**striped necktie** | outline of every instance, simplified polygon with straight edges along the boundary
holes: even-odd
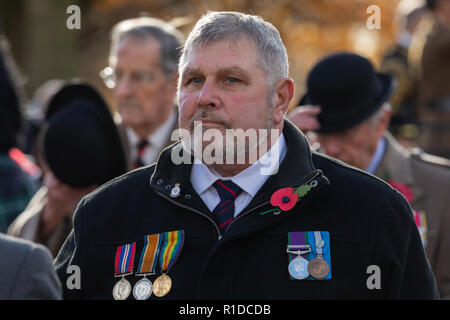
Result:
[[[145,164],[142,159],[142,157],[146,149],[149,145],[149,142],[146,140],[141,140],[137,145],[137,158],[135,163],[134,168],[138,168],[144,166]]]
[[[219,194],[220,200],[219,204],[214,208],[213,213],[216,222],[219,227],[221,234],[223,234],[233,219],[235,210],[234,202],[237,196],[241,193],[242,189],[237,185],[230,180],[217,180],[213,185]]]

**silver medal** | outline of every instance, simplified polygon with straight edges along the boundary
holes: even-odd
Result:
[[[308,267],[308,261],[302,257],[298,256],[290,262],[288,268],[289,273],[293,278],[301,280],[306,278],[309,276]]]
[[[121,279],[121,280],[116,283],[113,289],[113,296],[115,300],[126,300],[130,294],[131,292],[131,284],[124,278]]]
[[[149,298],[152,293],[152,285],[151,281],[146,278],[143,278],[136,283],[133,289],[133,295],[136,300],[145,300]]]

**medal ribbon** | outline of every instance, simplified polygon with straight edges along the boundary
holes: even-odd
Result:
[[[137,274],[154,274],[158,255],[162,237],[158,234],[151,234],[153,235],[148,235],[144,237],[144,247],[141,255]]]
[[[133,272],[134,264],[135,249],[136,243],[135,242],[120,246],[117,248],[115,260],[115,275],[121,275],[128,274]]]
[[[163,273],[169,270],[174,264],[178,258],[181,252],[184,242],[185,237],[184,230],[175,231],[167,232],[162,233],[162,242],[160,250],[159,263],[161,268],[161,272]]]
[[[288,235],[288,246],[298,246],[307,247],[308,245],[307,236],[306,238],[305,232],[289,232]],[[289,262],[297,256],[294,254],[289,254]],[[308,260],[308,258],[309,254],[305,254],[304,258]],[[292,250],[301,250],[303,249],[298,249],[292,248]]]
[[[320,231],[314,231],[315,242],[316,254],[318,256],[323,256],[323,251],[322,249],[324,245],[323,242],[322,237]]]

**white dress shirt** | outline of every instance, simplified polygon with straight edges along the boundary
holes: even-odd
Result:
[[[147,140],[149,144],[146,148],[141,158],[141,159],[145,166],[151,164],[156,161],[160,153],[173,132],[169,132],[175,125],[176,120],[177,116],[175,110],[173,110],[167,121],[162,124],[153,134],[147,137]],[[137,145],[140,140],[134,131],[129,127],[125,129],[129,141],[131,161],[135,163],[137,159]]]
[[[243,190],[235,200],[235,210],[234,217],[236,217],[250,202],[270,176],[264,172],[271,172],[276,173],[279,166],[286,156],[287,150],[286,141],[282,133],[279,138],[269,151],[249,167],[233,177],[224,178],[196,158],[194,159],[194,163],[191,171],[190,178],[192,184],[195,190],[200,196],[211,212],[219,204],[220,200],[219,194],[213,185],[215,181],[219,179],[224,180],[231,180]],[[276,161],[270,161],[271,155],[278,156]]]

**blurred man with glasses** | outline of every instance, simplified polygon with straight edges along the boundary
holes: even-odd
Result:
[[[104,80],[107,87],[113,89],[113,94],[121,119],[121,123],[125,128],[129,154],[129,159],[133,168],[137,168],[155,162],[161,150],[171,143],[171,134],[177,127],[177,113],[175,105],[175,98],[178,78],[177,67],[183,36],[173,26],[161,20],[147,17],[123,20],[112,29],[112,40],[108,66],[100,74]]]

